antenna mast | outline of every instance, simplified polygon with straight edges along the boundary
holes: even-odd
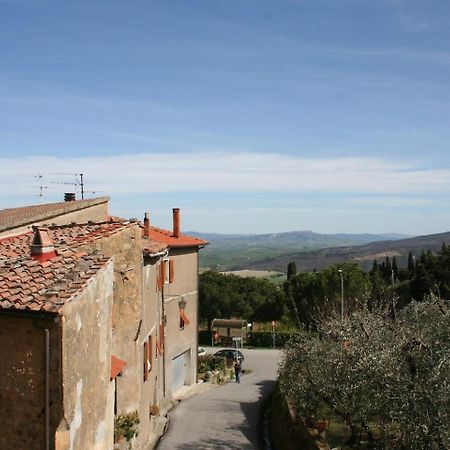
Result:
[[[49,186],[44,186],[43,177],[43,175],[39,173],[33,177],[38,180],[38,186],[29,186],[32,187],[37,187],[39,190],[39,194],[37,194],[37,198],[38,196],[41,202],[44,195],[44,189],[47,189],[48,187]]]
[[[53,184],[57,184],[72,185],[76,187],[80,186],[81,192],[81,198],[84,199],[84,192],[85,194],[84,187],[84,177],[83,173],[53,173],[56,175],[74,175],[75,177],[75,182],[58,182],[52,181],[51,183]]]

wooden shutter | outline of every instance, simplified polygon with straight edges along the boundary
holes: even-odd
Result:
[[[169,283],[172,283],[174,279],[174,261],[175,260],[171,259],[169,261]]]
[[[183,321],[186,325],[189,325],[190,323],[190,321],[186,315],[184,310],[182,309],[180,309],[179,312],[180,312],[180,316]]]
[[[149,360],[149,346],[147,341],[145,342],[144,343],[144,365],[143,363],[144,369],[144,381],[146,381],[148,380],[148,376],[149,366],[148,368]]]
[[[164,352],[164,325],[162,324],[160,324],[160,342],[161,348]]]
[[[156,344],[157,354],[162,355],[163,353],[163,349],[161,345],[160,341],[157,337],[156,340]]]
[[[161,284],[161,288],[162,288],[165,282],[166,276],[166,262],[164,261],[163,260],[160,266],[161,274],[160,272]]]
[[[148,339],[149,355],[149,371],[153,370],[152,369],[153,363],[153,337],[151,334]]]
[[[156,292],[159,292],[160,288],[160,282],[159,271],[157,271],[156,276]]]

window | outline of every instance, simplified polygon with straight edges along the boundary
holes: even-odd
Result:
[[[164,325],[162,324],[160,324],[159,331],[159,339],[157,336],[156,341],[156,351],[157,349],[156,357],[158,357],[159,353],[161,356],[164,352]]]
[[[156,292],[162,291],[164,284],[172,283],[174,280],[174,263],[173,259],[165,259],[157,266],[156,275]]]
[[[162,277],[164,281],[165,284],[170,283],[172,283],[174,279],[174,263],[173,259],[164,259],[162,263],[163,267],[162,272]]]

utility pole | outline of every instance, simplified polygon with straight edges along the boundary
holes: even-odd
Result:
[[[85,194],[84,185],[84,174],[82,173],[54,173],[54,175],[71,175],[75,176],[75,178],[74,182],[63,182],[53,181],[50,183],[54,184],[69,185],[73,185],[75,188],[80,187],[81,195],[81,199],[84,199],[84,192]]]
[[[275,343],[276,345],[275,338],[275,321],[272,321],[272,333],[273,345],[274,350],[275,348]]]
[[[340,273],[341,285],[341,318],[343,321],[344,317],[344,290],[343,275],[343,271],[342,269],[338,269],[339,275]]]
[[[42,199],[44,195],[44,189],[47,189],[48,187],[49,186],[44,186],[43,179],[43,175],[39,173],[33,177],[38,180],[39,185],[37,186],[33,186],[31,187],[36,187],[39,189],[39,193],[37,196],[39,197],[39,201],[42,201]]]

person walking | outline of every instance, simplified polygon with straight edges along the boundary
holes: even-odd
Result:
[[[236,383],[240,383],[240,378],[242,370],[242,367],[239,359],[237,359],[235,363],[234,369],[235,371],[235,381]]]

